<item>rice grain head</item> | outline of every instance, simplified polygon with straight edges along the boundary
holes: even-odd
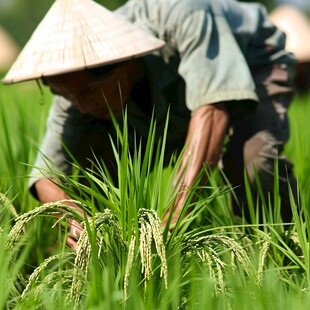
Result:
[[[88,269],[91,253],[91,245],[87,231],[84,229],[81,234],[79,239],[77,243],[78,248],[76,254],[73,271],[72,284],[69,296],[68,302],[73,301],[76,309],[79,304],[83,288],[83,277],[87,278]]]
[[[23,300],[25,296],[30,289],[33,284],[37,281],[41,272],[45,269],[46,269],[50,262],[57,260],[59,260],[59,259],[61,255],[59,254],[57,254],[46,259],[33,271],[29,278],[27,286],[25,288],[22,293],[21,297]]]
[[[65,296],[70,293],[64,288],[68,287],[69,288],[72,284],[72,272],[71,268],[66,270],[62,270],[61,273],[59,271],[55,271],[50,273],[38,284],[32,289],[34,290],[29,292],[33,294],[35,300],[41,300],[43,292],[47,292],[49,296],[53,301],[54,305],[54,309],[58,309],[57,303],[59,296],[59,292],[61,289],[61,296]],[[65,306],[71,307],[66,300],[61,299],[60,303],[65,303]]]
[[[78,248],[76,254],[74,265],[72,286],[69,295],[69,299],[74,301],[75,307],[78,307],[83,288],[83,279],[87,279],[88,270],[91,254],[91,244],[87,229],[84,229],[77,243]],[[94,217],[88,220],[90,229],[91,231],[95,232],[96,236],[97,243],[98,249],[98,256],[101,250],[104,245],[104,241],[103,234],[106,233],[113,236],[119,243],[122,247],[124,243],[121,235],[119,226],[114,217],[110,209],[105,209],[104,212],[97,212]],[[85,222],[81,225],[85,227]]]
[[[139,248],[140,252],[142,273],[145,275],[146,281],[150,278],[153,272],[152,267],[152,242],[154,242],[157,254],[159,256],[161,263],[160,271],[160,275],[164,280],[166,289],[168,284],[167,282],[168,272],[166,257],[165,245],[163,241],[163,236],[161,228],[161,223],[156,211],[151,209],[147,209],[141,208],[138,213],[139,228],[140,236],[140,241]]]
[[[15,220],[15,224],[12,228],[9,233],[8,238],[6,245],[6,250],[11,251],[14,245],[20,237],[24,229],[26,224],[34,218],[40,215],[49,215],[54,216],[58,218],[64,219],[71,218],[75,218],[76,213],[74,208],[67,205],[66,206],[66,202],[72,202],[79,205],[79,206],[83,207],[85,206],[74,200],[64,200],[56,202],[47,203],[32,210],[28,212],[22,214],[18,216]]]
[[[128,296],[128,292],[129,280],[130,273],[134,262],[135,251],[136,241],[136,233],[134,230],[130,242],[128,252],[126,267],[124,281],[124,300],[127,300]]]
[[[10,210],[14,217],[17,217],[18,215],[15,208],[9,199],[2,193],[0,193],[0,204],[4,207],[8,208]]]
[[[203,236],[192,239],[185,240],[185,250],[188,254],[196,256],[200,261],[204,263],[206,262],[209,270],[210,278],[215,281],[215,292],[217,295],[225,292],[224,272],[226,264],[224,262],[220,257],[222,250],[217,249],[219,246],[230,251],[230,261],[231,267],[234,271],[236,268],[236,261],[237,259],[248,275],[255,275],[257,278],[257,274],[247,253],[238,242],[228,236],[215,234],[211,235]]]
[[[257,280],[256,282],[258,286],[262,286],[263,266],[264,268],[265,261],[267,254],[268,251],[270,247],[270,243],[267,239],[262,245],[261,250],[260,248],[259,258],[259,262],[257,274]]]

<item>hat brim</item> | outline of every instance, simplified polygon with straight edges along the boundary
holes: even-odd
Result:
[[[31,37],[2,81],[6,84],[19,82],[41,78],[41,77],[67,73],[123,61],[134,58],[141,57],[161,48],[165,45],[165,42],[140,29],[121,17],[108,10],[99,4],[91,0],[56,0]]]

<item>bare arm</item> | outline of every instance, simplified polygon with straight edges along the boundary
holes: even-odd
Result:
[[[204,105],[193,112],[189,125],[186,141],[186,147],[176,182],[180,184],[177,188],[179,195],[173,210],[174,214],[170,223],[175,223],[187,197],[187,193],[183,188],[193,186],[196,179],[203,166],[206,165],[212,168],[216,166],[220,157],[229,119],[224,103],[218,103],[216,104]],[[169,210],[165,217],[166,219],[172,210]],[[180,180],[178,179],[182,176]]]

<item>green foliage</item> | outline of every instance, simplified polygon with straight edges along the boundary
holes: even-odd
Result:
[[[290,138],[289,142],[286,146],[285,153],[287,153],[289,157],[293,159],[294,167],[294,171],[299,181],[299,185],[304,196],[305,201],[308,202],[310,197],[308,189],[310,185],[310,148],[309,139],[307,133],[310,132],[310,123],[308,119],[310,112],[310,94],[302,96],[296,96],[296,97],[289,111],[289,116],[291,120],[290,131]]]
[[[294,225],[283,226],[277,210],[278,200],[268,201],[253,201],[249,191],[248,199],[253,208],[251,224],[242,219],[238,223],[229,211],[232,191],[219,171],[209,174],[209,185],[204,187],[195,186],[190,192],[193,202],[187,201],[184,209],[192,210],[188,215],[182,214],[173,230],[160,228],[160,219],[176,198],[173,188],[173,182],[179,163],[177,158],[173,158],[167,165],[164,159],[165,138],[159,146],[154,146],[155,124],[151,128],[144,157],[138,140],[135,152],[129,151],[126,126],[118,130],[118,141],[114,146],[118,170],[119,184],[114,184],[102,161],[98,158],[94,165],[97,169],[83,170],[72,156],[75,167],[88,182],[89,186],[81,185],[75,175],[67,177],[65,190],[90,214],[90,218],[80,216],[62,202],[40,206],[29,195],[26,184],[31,163],[44,131],[46,114],[49,106],[50,94],[44,91],[45,105],[39,105],[41,95],[35,84],[1,87],[0,116],[1,120],[0,143],[3,147],[0,156],[0,190],[4,195],[0,195],[0,244],[3,250],[0,256],[0,277],[5,286],[0,293],[0,308],[32,309],[104,308],[174,309],[178,308],[201,309],[278,308],[289,309],[310,306],[309,209],[307,162],[303,162],[309,156],[307,136],[308,98],[296,98],[290,111],[292,134],[286,152],[295,163],[295,170],[301,184],[301,204],[299,209],[291,194],[291,204],[294,216]],[[66,220],[73,217],[82,223],[84,230],[78,244],[78,249],[75,253],[66,246],[67,227]],[[264,221],[260,224],[256,216],[258,210],[264,210]]]
[[[50,105],[51,97],[50,93],[46,91],[41,94],[38,87],[33,82],[26,82],[28,83],[6,86],[0,83],[0,118],[1,122],[0,139],[1,150],[0,157],[0,191],[5,194],[8,190],[8,195],[11,199],[17,195],[15,204],[23,209],[18,209],[19,212],[29,210],[28,204],[31,203],[27,194],[27,182],[25,182],[30,171],[29,163],[32,163],[36,155],[37,150],[44,133],[47,114]]]

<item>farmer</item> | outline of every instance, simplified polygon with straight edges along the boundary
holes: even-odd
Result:
[[[296,182],[292,172],[292,164],[281,153],[288,138],[287,110],[292,98],[291,82],[296,58],[290,53],[285,51],[285,35],[268,20],[262,5],[239,3],[233,0],[130,0],[114,14],[90,0],[56,0],[53,5],[4,79],[5,84],[34,79],[42,79],[56,95],[48,117],[47,131],[38,155],[30,183],[31,192],[43,203],[65,199],[66,195],[44,172],[47,164],[41,153],[53,162],[64,173],[70,173],[70,162],[60,140],[81,163],[85,165],[93,150],[113,171],[112,154],[108,134],[113,134],[108,105],[121,122],[120,112],[126,104],[131,138],[136,134],[143,139],[147,137],[152,111],[156,118],[158,138],[163,132],[169,109],[168,150],[180,150],[187,145],[182,160],[177,202],[171,208],[172,222],[176,221],[187,195],[187,189],[193,185],[203,166],[213,168],[221,161],[225,172],[233,186],[237,187],[240,204],[235,206],[234,213],[241,214],[244,195],[244,167],[247,172],[250,183],[255,191],[255,170],[259,176],[266,193],[274,191],[274,161],[278,160],[279,170],[280,192],[283,204],[282,213],[284,220],[291,220],[288,193],[288,183],[296,191]],[[78,238],[80,231],[78,223],[73,222],[70,229],[71,233]],[[223,154],[224,139],[229,134],[229,141]],[[75,241],[73,237],[70,246],[75,247]]]

